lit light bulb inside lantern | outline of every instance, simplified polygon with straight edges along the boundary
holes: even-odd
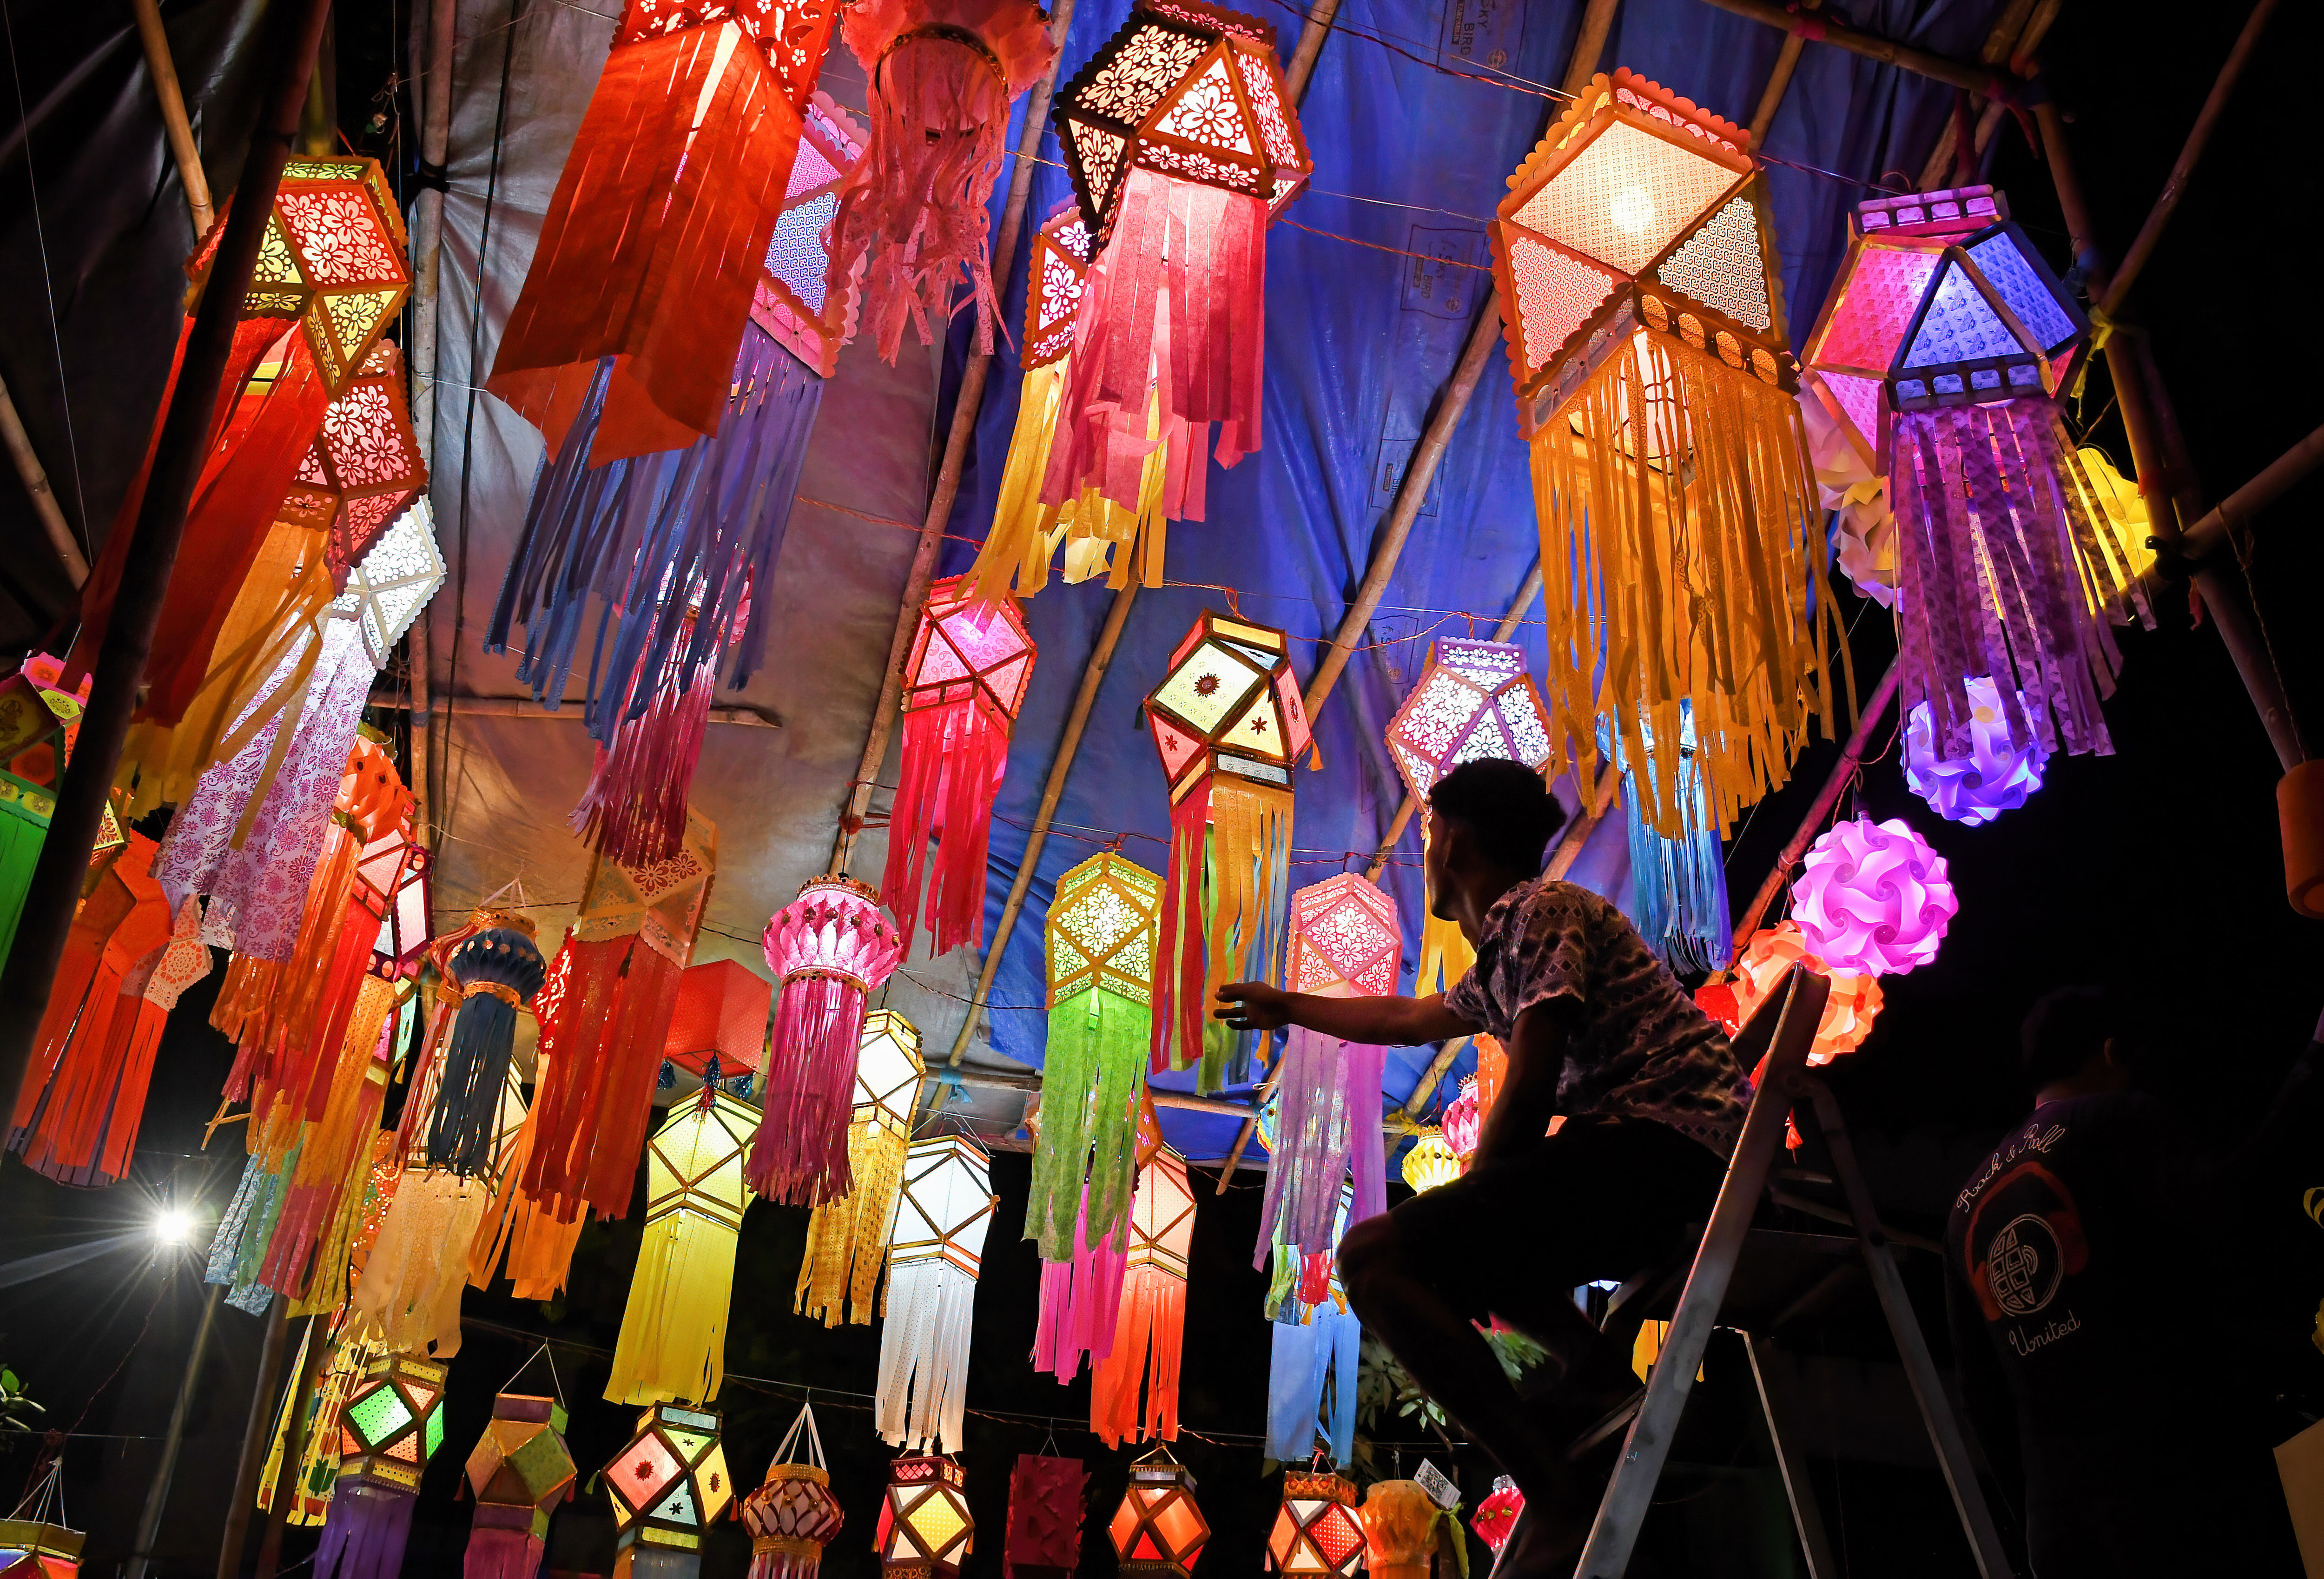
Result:
[[[155,1220],[153,1226],[154,1236],[161,1243],[175,1245],[185,1242],[190,1229],[190,1222],[186,1213],[176,1209],[169,1209],[162,1212]]]
[[[1632,185],[1621,189],[1613,195],[1609,209],[1609,222],[1618,230],[1630,236],[1642,235],[1651,228],[1655,220],[1655,207],[1651,195],[1643,186]]]

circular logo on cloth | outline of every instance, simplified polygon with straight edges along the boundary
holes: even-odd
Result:
[[[2055,1233],[2046,1218],[2032,1213],[2018,1215],[2001,1229],[1990,1242],[1986,1255],[1987,1280],[1995,1303],[2011,1316],[2028,1316],[2044,1308],[2055,1296],[2064,1272],[2064,1260]]]

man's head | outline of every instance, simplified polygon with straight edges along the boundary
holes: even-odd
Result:
[[[2106,988],[2095,986],[2070,986],[2052,991],[2038,1001],[2021,1027],[2020,1068],[2025,1087],[2034,1094],[2085,1094],[2122,1089],[2128,1085],[2126,1019],[2120,1002]]]
[[[1548,845],[1564,823],[1565,814],[1537,773],[1513,760],[1486,759],[1463,763],[1437,781],[1429,797],[1427,872],[1433,914],[1454,920],[1457,897],[1473,891],[1480,909],[1516,883],[1539,875]]]

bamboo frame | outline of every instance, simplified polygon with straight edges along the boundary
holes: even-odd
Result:
[[[1978,59],[1990,66],[2006,57],[2009,71],[2021,77],[2032,74],[2032,57],[2061,8],[2062,0],[2014,0],[1993,27]],[[1957,124],[1949,118],[1917,183],[1923,190],[1949,184],[1958,140]],[[1981,160],[2008,106],[1999,100],[1985,99],[1974,127],[1972,152]]]
[[[4,441],[51,544],[76,591],[88,579],[88,565],[54,494],[53,489],[4,381],[0,381],[0,441]]]
[[[167,138],[187,201],[195,238],[198,242],[215,223],[215,210],[205,171],[194,139],[157,0],[133,0],[133,9]]]
[[[1984,65],[1970,66],[1834,21],[1824,21],[1789,10],[1774,0],[1705,0],[1719,9],[1886,64],[1994,99],[2010,101],[2019,97],[2025,83],[2013,73]]]

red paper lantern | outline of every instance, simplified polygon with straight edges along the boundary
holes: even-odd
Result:
[[[722,1077],[756,1069],[761,1062],[772,985],[738,961],[729,959],[690,965],[681,975],[664,1051],[665,1060],[698,1077],[706,1076],[710,1060],[715,1057]]]
[[[1120,1572],[1130,1579],[1185,1579],[1196,1563],[1211,1531],[1194,1500],[1195,1478],[1160,1447],[1130,1466],[1128,1489],[1108,1530],[1120,1559]]]
[[[1336,1474],[1286,1470],[1281,1507],[1268,1542],[1268,1567],[1282,1574],[1350,1579],[1360,1566],[1365,1552],[1365,1537],[1355,1513],[1357,1492],[1353,1483]]]
[[[1011,1474],[1008,1531],[1004,1550],[1004,1579],[1073,1579],[1079,1563],[1082,1543],[1083,1494],[1087,1477],[1080,1460],[1028,1454],[1019,1455]]]

